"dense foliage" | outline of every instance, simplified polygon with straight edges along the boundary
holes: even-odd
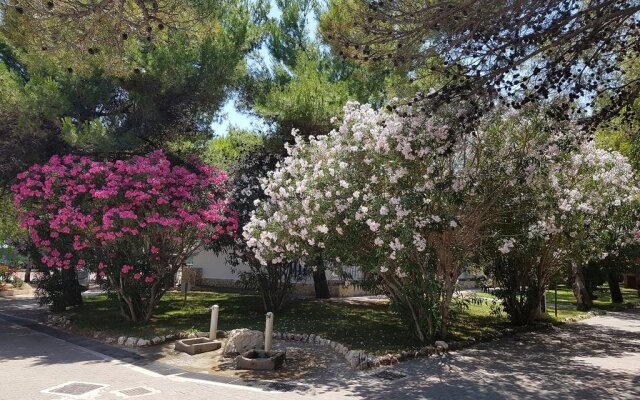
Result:
[[[556,235],[574,235],[592,230],[573,224],[574,217],[585,223],[585,213],[598,217],[598,230],[584,237],[581,250],[590,257],[600,256],[604,252],[600,237],[611,237],[615,244],[631,240],[635,222],[626,215],[637,192],[630,166],[621,155],[593,149],[592,144],[581,145],[570,126],[557,125],[537,113],[508,115],[487,120],[474,137],[452,143],[449,138],[452,133],[442,118],[404,117],[349,103],[340,128],[306,142],[299,138],[279,166],[262,184],[268,199],[259,206],[244,231],[245,239],[262,263],[279,263],[297,259],[311,260],[319,253],[339,265],[357,265],[378,275],[387,294],[405,309],[417,336],[422,340],[439,332],[445,337],[448,313],[457,278],[469,263],[486,261],[481,254],[493,259],[510,253],[516,243],[540,240],[553,248],[551,256],[560,263],[544,261],[548,273],[552,274],[570,256],[575,257],[573,240],[555,240]],[[542,288],[550,281],[547,275],[541,282]],[[622,226],[614,225],[621,218]]]
[[[84,157],[68,155],[63,157],[53,156],[47,164],[33,166],[18,176],[18,182],[13,187],[16,205],[19,209],[21,220],[41,254],[41,262],[52,268],[60,270],[87,268],[97,273],[99,279],[118,295],[124,317],[133,321],[147,321],[151,316],[155,305],[172,283],[176,271],[191,256],[205,245],[233,235],[237,227],[237,219],[229,209],[225,174],[200,164],[195,165],[192,170],[172,164],[160,150],[145,156],[138,156],[126,161],[100,162]]]
[[[122,33],[113,33],[120,14],[110,12],[121,2],[101,1],[99,7],[83,2],[55,2],[53,10],[42,10],[43,2],[21,2],[22,11],[1,1],[3,15],[0,25],[0,137],[0,178],[5,183],[33,163],[44,162],[53,154],[82,153],[105,159],[125,158],[135,154],[144,154],[160,148],[180,153],[181,149],[200,152],[212,132],[211,121],[245,72],[245,56],[258,45],[265,11],[261,5],[241,0],[217,1],[159,1],[160,13],[165,15],[170,4],[172,16],[188,19],[188,29],[175,29],[168,22],[163,30],[158,30],[159,20],[154,19],[152,25],[154,41],[128,31],[132,25],[121,26]],[[64,30],[60,33],[41,29],[43,25]],[[88,17],[91,23],[82,18],[72,18],[74,13]],[[126,2],[135,9],[144,2]],[[83,30],[93,30],[90,36],[82,36]],[[77,36],[89,41],[82,44]],[[188,18],[196,13],[200,18]],[[94,17],[101,20],[96,26]]]
[[[473,124],[484,114],[494,107],[508,105],[518,109],[531,102],[543,103],[549,100],[560,100],[548,111],[557,118],[581,120],[583,125],[593,128],[624,111],[631,118],[631,110],[626,108],[637,99],[640,83],[637,78],[625,74],[625,60],[640,53],[640,1],[630,0],[497,1],[401,0],[388,1],[352,0],[333,0],[330,11],[322,19],[325,37],[344,55],[357,61],[389,68],[405,67],[414,73],[416,79],[430,78],[433,73],[447,77],[436,91],[417,93],[406,102],[430,113],[452,103],[466,110],[458,116],[461,120]]]

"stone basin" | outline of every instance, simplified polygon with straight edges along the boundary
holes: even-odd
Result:
[[[236,369],[253,370],[274,370],[280,368],[286,359],[286,351],[275,351],[267,352],[263,350],[250,350],[236,357]]]
[[[175,350],[187,353],[193,355],[217,350],[217,349],[221,348],[221,342],[216,340],[211,340],[207,338],[202,337],[198,338],[184,339],[176,341],[175,346]]]

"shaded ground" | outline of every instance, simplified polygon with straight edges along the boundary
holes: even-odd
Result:
[[[249,379],[298,381],[297,382],[330,380],[338,371],[343,379],[348,376],[357,377],[357,372],[349,369],[343,357],[326,347],[319,347],[306,343],[275,340],[272,347],[277,350],[287,350],[287,361],[282,369],[277,371],[244,371],[235,369],[233,358],[226,358],[222,356],[222,350],[199,354],[193,356],[182,352],[175,351],[173,342],[161,345],[134,349],[135,352],[149,358],[194,372],[201,372],[221,376]],[[221,339],[224,347],[225,339]]]
[[[369,399],[388,399],[391,392],[394,399],[440,399],[445,398],[462,399],[640,399],[640,309],[628,312],[607,314],[556,329],[551,334],[535,333],[485,344],[437,359],[415,360],[400,364],[393,368],[394,372],[404,374],[406,378],[390,381],[381,387],[363,382],[351,386],[350,390],[358,396]]]

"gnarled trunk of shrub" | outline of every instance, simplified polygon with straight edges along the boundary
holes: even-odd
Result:
[[[420,272],[416,272],[402,279],[391,273],[380,273],[380,285],[382,290],[390,299],[392,308],[405,320],[415,338],[422,342],[427,342],[434,339],[440,331],[440,327],[443,322],[440,313],[440,288],[433,276],[425,276]]]
[[[306,274],[306,269],[296,262],[292,263],[264,266],[255,260],[251,260],[248,263],[251,271],[241,272],[239,275],[239,283],[245,289],[256,291],[260,293],[265,311],[270,312],[274,312],[282,310],[286,303],[290,298],[293,291],[294,283],[300,281]]]
[[[553,270],[549,265],[545,265],[545,251],[538,261],[538,256],[531,257],[526,254],[510,254],[496,258],[490,266],[488,271],[492,276],[498,289],[492,292],[502,301],[502,305],[510,320],[513,325],[526,325],[543,316],[542,305],[544,301],[544,293],[550,276],[549,272]]]
[[[109,278],[110,288],[116,293],[119,303],[121,314],[126,320],[137,323],[143,323],[149,321],[153,315],[156,307],[163,296],[170,287],[173,277],[179,267],[175,267],[165,273],[163,276],[156,280],[144,290],[137,288],[127,286],[126,282],[120,276],[117,280],[110,276]]]

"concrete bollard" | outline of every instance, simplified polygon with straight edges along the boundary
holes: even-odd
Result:
[[[211,312],[211,316],[210,329],[209,338],[212,340],[216,340],[217,336],[217,329],[219,310],[219,305],[215,305],[211,307],[212,314]]]
[[[264,346],[265,352],[270,352],[271,350],[272,345],[273,327],[273,313],[269,311],[266,315],[265,339],[265,343]]]

